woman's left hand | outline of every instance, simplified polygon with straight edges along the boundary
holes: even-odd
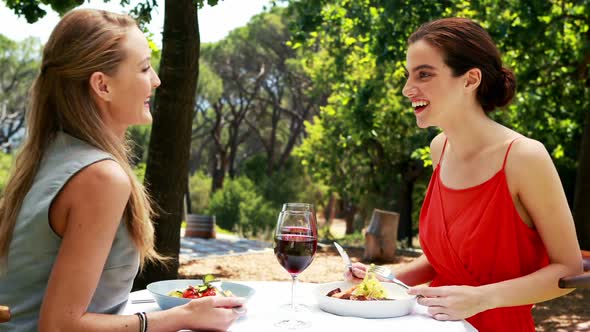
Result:
[[[428,313],[438,320],[459,320],[467,318],[488,309],[484,295],[478,287],[466,286],[443,286],[439,287],[414,287],[409,290],[407,294],[416,295],[421,295],[424,297],[418,297],[418,303],[428,307]]]

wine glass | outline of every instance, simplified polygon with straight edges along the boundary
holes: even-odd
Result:
[[[295,289],[298,275],[303,271],[311,264],[317,248],[317,224],[315,212],[312,204],[304,203],[284,203],[278,219],[274,237],[275,241],[274,252],[278,261],[283,267],[292,277],[291,299],[290,308],[293,317],[295,317]],[[275,324],[280,327],[291,329],[297,329],[310,326],[309,322],[298,318],[288,318],[280,321]]]

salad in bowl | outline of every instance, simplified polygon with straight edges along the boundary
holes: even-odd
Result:
[[[202,279],[182,279],[166,280],[154,282],[147,285],[147,289],[156,301],[160,308],[164,310],[177,306],[185,304],[194,299],[209,296],[230,296],[243,297],[248,299],[256,292],[251,287],[238,283],[217,280],[212,276],[206,276]]]

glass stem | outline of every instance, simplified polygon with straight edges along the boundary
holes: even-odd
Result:
[[[291,300],[291,310],[294,311],[295,311],[295,291],[297,280],[297,275],[292,275],[292,283]]]

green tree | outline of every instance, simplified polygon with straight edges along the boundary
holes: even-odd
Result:
[[[294,147],[299,144],[305,135],[304,121],[311,121],[313,115],[318,113],[323,96],[319,94],[312,88],[311,79],[306,73],[296,51],[288,45],[291,37],[288,25],[292,18],[287,15],[284,8],[274,8],[271,12],[258,15],[253,18],[247,26],[248,30],[247,40],[255,46],[255,56],[262,61],[265,71],[265,78],[262,82],[262,89],[256,97],[257,102],[255,110],[246,118],[246,122],[253,134],[253,143],[262,146],[265,154],[267,163],[264,168],[267,176],[272,177],[273,173],[285,169]]]
[[[319,118],[308,128],[309,136],[298,152],[311,172],[333,186],[348,206],[347,233],[353,233],[354,213],[360,210],[361,216],[366,216],[373,207],[399,211],[401,215],[399,238],[408,238],[412,236],[412,210],[414,206],[412,196],[414,184],[423,174],[423,162],[414,153],[424,147],[436,132],[418,130],[409,106],[400,94],[405,79],[403,67],[405,56],[406,38],[419,23],[441,15],[444,7],[439,4],[432,6],[418,6],[412,1],[347,1],[310,1],[292,2],[291,10],[297,12],[298,19],[292,27],[297,32],[293,47],[307,49],[306,65],[316,86],[329,91],[328,105],[323,108]]]
[[[201,68],[206,73],[199,88],[200,94],[195,122],[197,126],[194,138],[200,154],[205,146],[210,146],[213,192],[222,187],[226,174],[233,178],[239,171],[238,165],[260,154],[265,154],[267,164],[259,169],[269,177],[285,168],[293,149],[305,135],[303,122],[311,119],[311,115],[317,112],[319,98],[311,93],[311,82],[296,59],[297,55],[287,44],[290,34],[286,27],[289,18],[283,15],[284,8],[275,8],[268,12],[255,16],[246,26],[234,30],[223,40],[203,47]]]
[[[250,132],[246,126],[245,120],[248,115],[255,107],[255,96],[259,93],[264,76],[265,69],[260,60],[253,56],[252,46],[244,36],[247,32],[247,28],[238,28],[230,33],[228,37],[214,44],[210,44],[203,48],[203,59],[221,81],[223,89],[218,99],[208,100],[209,108],[209,113],[202,113],[202,116],[209,115],[211,141],[213,145],[212,154],[213,163],[212,179],[212,192],[222,188],[227,173],[232,178],[237,175],[236,160],[241,143],[245,141]]]
[[[357,1],[304,0],[289,1],[291,10],[297,13],[298,20],[292,26],[295,35],[294,46],[309,49],[308,60],[314,83],[331,91],[328,105],[322,110],[320,121],[310,128],[310,140],[304,143],[301,151],[312,172],[319,174],[341,192],[346,191],[353,197],[370,197],[372,192],[381,197],[390,197],[386,191],[371,188],[371,181],[401,188],[397,204],[404,220],[404,198],[412,187],[403,188],[403,163],[410,166],[408,174],[412,174],[412,159],[421,159],[428,151],[426,145],[432,133],[416,132],[411,129],[413,118],[408,111],[410,107],[402,101],[400,90],[404,82],[401,72],[405,57],[406,39],[421,23],[440,17],[456,16],[471,17],[488,29],[504,55],[504,62],[516,72],[519,85],[515,101],[510,107],[494,115],[495,119],[531,137],[543,141],[553,157],[573,207],[578,235],[583,248],[590,248],[590,207],[584,198],[590,194],[590,157],[589,66],[590,62],[589,1],[511,1],[499,2],[491,0],[465,1],[459,0],[434,2],[425,7],[421,2],[405,0],[367,0]],[[348,174],[363,174],[362,179],[357,176],[351,181],[362,181],[354,186],[356,193],[337,181]],[[380,155],[390,158],[385,164],[391,166],[390,171],[372,166],[379,165]],[[333,166],[339,155],[346,156],[344,164],[337,168]],[[374,146],[383,153],[370,154]]]
[[[264,233],[268,234],[270,230],[274,225],[278,212],[270,206],[266,200],[258,193],[255,185],[251,180],[244,176],[240,176],[233,179],[227,178],[223,187],[212,195],[208,214],[215,214],[218,225],[223,228],[234,231],[247,236],[257,236]]]
[[[10,149],[12,145],[10,143],[11,139],[21,133],[24,123],[24,116],[27,103],[27,98],[28,90],[37,72],[41,53],[41,45],[39,40],[34,38],[28,38],[20,42],[13,41],[0,34],[0,145],[5,149]]]
[[[198,171],[193,174],[190,178],[190,197],[193,213],[200,214],[205,214],[210,204],[211,192],[210,193],[211,185],[211,178],[205,175],[202,171]]]

